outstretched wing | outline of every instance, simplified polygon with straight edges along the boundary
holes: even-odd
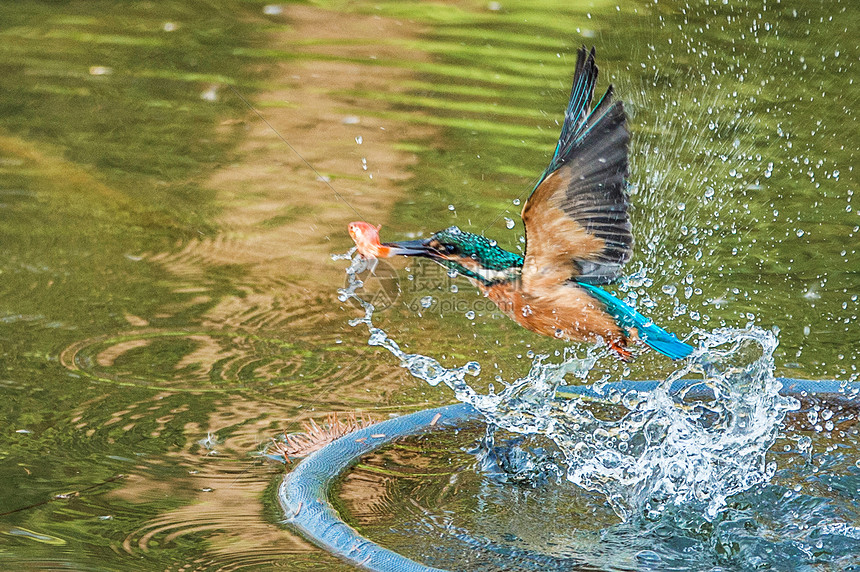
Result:
[[[633,242],[629,220],[625,178],[628,173],[628,151],[629,135],[626,125],[626,116],[621,102],[613,102],[611,85],[592,111],[590,107],[598,71],[594,61],[594,48],[589,53],[584,46],[579,52],[570,100],[558,144],[549,167],[524,206],[522,213],[527,241],[522,278],[533,286],[557,284],[571,279],[594,284],[606,283],[616,278],[631,255]]]

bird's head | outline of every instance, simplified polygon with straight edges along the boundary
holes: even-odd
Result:
[[[383,244],[390,248],[390,255],[413,256],[428,258],[448,268],[466,276],[485,286],[518,278],[523,264],[522,256],[507,251],[497,246],[495,242],[483,236],[463,231],[455,225],[424,239]]]

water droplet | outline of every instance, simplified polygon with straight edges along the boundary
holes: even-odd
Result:
[[[519,198],[515,199],[511,202],[516,206],[517,206],[521,204],[521,202]]]
[[[509,229],[513,229],[515,226],[515,221],[507,217],[504,218],[505,222],[505,226]]]
[[[671,296],[675,294],[677,290],[676,286],[672,285],[664,285],[661,289],[663,293]]]
[[[217,101],[218,97],[218,86],[213,86],[208,89],[202,93],[201,92],[200,98],[206,101],[212,102]]]
[[[476,319],[475,318],[476,315],[475,312],[470,310],[465,313],[465,317],[470,320]]]
[[[355,137],[355,140],[358,145],[361,145],[363,142],[363,137],[359,135]]]
[[[704,196],[705,198],[709,198],[709,199],[713,197],[715,193],[715,191],[712,187],[708,187],[705,189]]]
[[[646,568],[651,568],[661,563],[662,559],[659,554],[651,550],[643,550],[635,554],[636,561],[645,565]]]
[[[428,295],[429,296],[425,296],[420,299],[420,305],[424,308],[428,308],[432,305],[434,300],[433,297]]]
[[[622,286],[629,288],[640,288],[646,283],[647,277],[644,270],[640,270],[626,277],[623,282]],[[635,292],[629,293],[635,297]]]
[[[457,293],[458,291],[458,286],[456,285],[451,285],[450,287],[450,291],[453,293]]]
[[[448,210],[451,211],[455,211],[455,206],[453,204],[449,204],[448,206]]]
[[[796,234],[797,237],[801,237],[804,236],[805,232],[805,231],[801,229],[797,229]]]
[[[526,305],[522,307],[521,313],[523,317],[527,317],[533,314],[533,312],[530,306]]]

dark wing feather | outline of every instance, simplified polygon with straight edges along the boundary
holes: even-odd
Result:
[[[524,273],[555,280],[576,278],[580,282],[605,283],[615,279],[632,254],[633,239],[629,220],[625,178],[628,173],[628,151],[629,135],[626,125],[626,116],[621,102],[612,102],[613,91],[611,85],[592,112],[589,108],[597,75],[593,49],[589,54],[583,46],[579,53],[571,97],[558,145],[549,167],[523,208],[523,217],[528,238]]]
[[[579,51],[570,97],[558,142],[552,159],[544,175],[548,175],[562,165],[566,157],[570,155],[577,137],[587,120],[599,70],[594,62],[595,52],[593,47],[589,54],[583,46]]]

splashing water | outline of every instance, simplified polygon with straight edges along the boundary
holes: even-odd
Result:
[[[355,293],[364,285],[357,276],[367,268],[367,261],[356,256],[347,270],[348,286],[338,292],[340,301],[354,299],[364,308],[364,316],[350,321],[350,325],[366,324],[370,332],[368,344],[388,349],[412,375],[434,386],[443,383],[453,390],[455,397],[481,411],[491,428],[497,427],[521,435],[542,435],[557,444],[563,469],[558,472],[582,488],[604,494],[617,514],[625,520],[639,516],[656,519],[668,507],[676,505],[699,511],[707,521],[715,518],[730,496],[769,481],[776,471],[776,463],[766,463],[765,455],[776,439],[785,414],[800,407],[796,399],[778,394],[782,384],[773,376],[773,353],[778,344],[776,334],[756,327],[697,332],[701,345],[682,365],[652,390],[638,392],[622,383],[604,392],[603,383],[594,384],[594,389],[622,411],[615,420],[595,417],[592,404],[582,398],[557,398],[556,391],[568,375],[584,380],[596,362],[596,348],[589,349],[584,358],[576,356],[572,348],[566,348],[559,363],[546,362],[548,355],[536,355],[526,376],[505,384],[501,392],[478,393],[465,379],[480,376],[481,365],[473,360],[459,367],[446,368],[430,356],[405,353],[383,330],[372,325],[374,307]],[[355,249],[335,259],[350,259]]]

